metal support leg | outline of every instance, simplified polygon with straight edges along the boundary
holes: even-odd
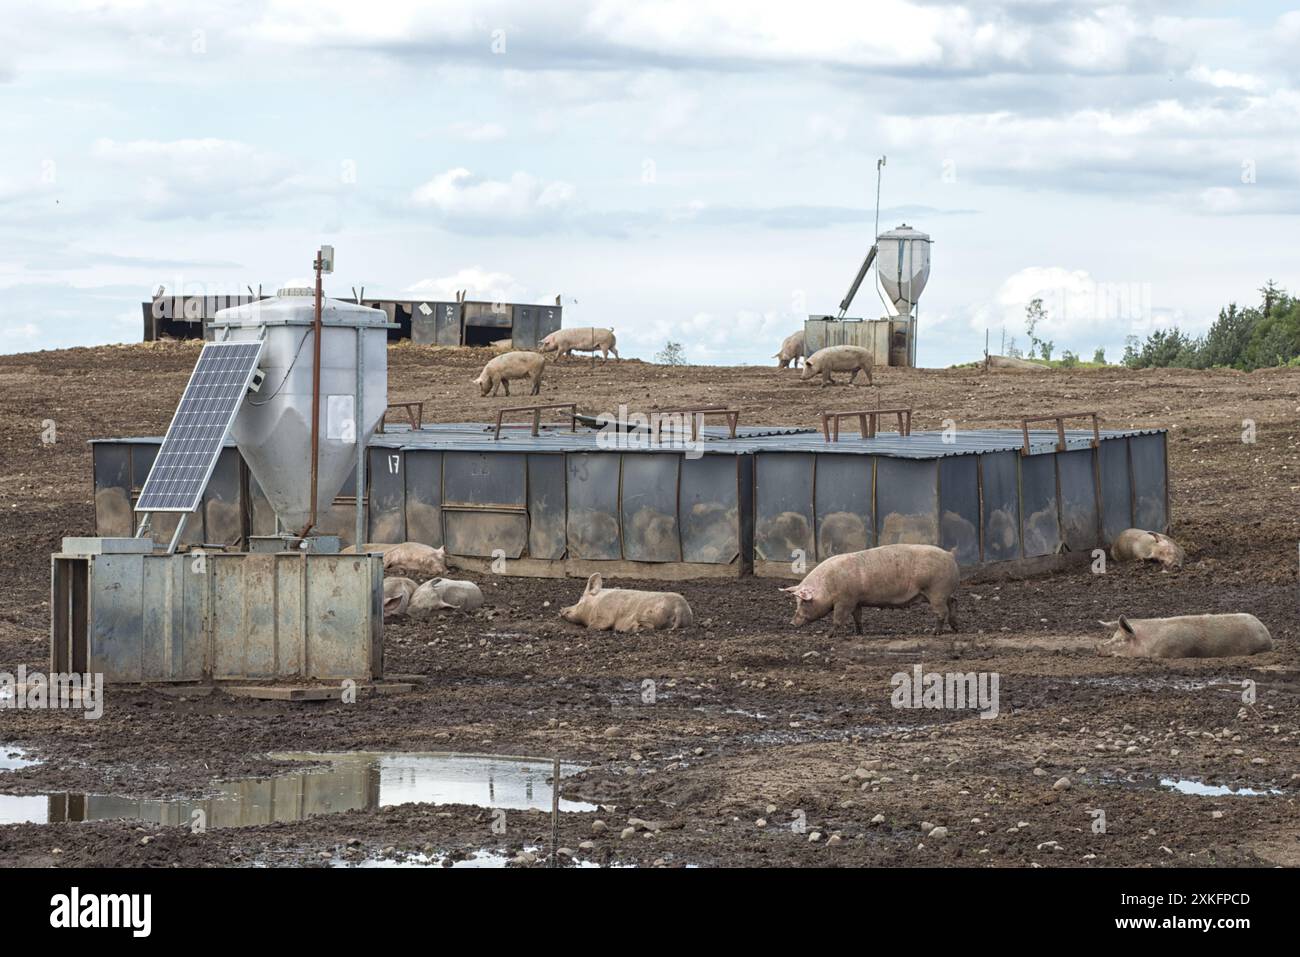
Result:
[[[365,381],[364,362],[364,330],[359,324],[356,330],[356,371],[355,423],[356,455],[355,482],[355,544],[357,552],[361,553],[366,537],[366,490],[365,485],[366,445],[363,433],[364,388]]]
[[[167,554],[171,555],[175,554],[180,540],[189,518],[190,513],[181,513],[179,517],[175,531],[168,547]]]

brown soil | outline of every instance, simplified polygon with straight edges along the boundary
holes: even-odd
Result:
[[[386,629],[389,673],[421,676],[415,692],[346,704],[251,702],[219,694],[182,700],[153,691],[111,693],[101,721],[57,711],[0,711],[0,741],[35,751],[44,764],[0,775],[0,791],[31,794],[78,790],[152,797],[202,793],[213,779],[275,772],[267,752],[286,749],[445,750],[562,756],[591,766],[565,786],[565,797],[597,801],[607,810],[562,816],[560,842],[596,862],[720,865],[1238,865],[1300,861],[1296,577],[1300,514],[1300,370],[1221,372],[1108,370],[982,373],[970,370],[877,372],[878,389],[819,388],[771,368],[679,368],[576,358],[548,370],[542,401],[577,400],[584,411],[725,403],[742,409],[742,422],[812,424],[818,409],[910,403],[919,428],[1017,425],[1017,415],[1095,407],[1109,426],[1168,426],[1174,534],[1190,555],[1182,573],[1113,565],[1105,576],[1080,569],[1029,580],[964,586],[962,645],[930,639],[925,608],[868,613],[866,637],[828,637],[820,626],[792,629],[790,603],[771,579],[680,583],[700,625],[684,634],[613,635],[580,631],[555,615],[581,591],[581,582],[493,578],[484,581],[489,606],[476,616]],[[64,535],[93,533],[90,437],[162,434],[197,353],[197,344],[162,343],[0,357],[0,670],[46,667],[50,554]],[[315,863],[353,842],[347,857],[549,844],[549,819],[541,813],[513,813],[500,837],[481,808],[405,805],[281,825],[205,832],[117,823],[0,826],[0,864],[140,866]],[[1096,657],[1097,618],[1250,611],[1270,627],[1279,649],[1250,659],[1163,662]],[[530,399],[479,399],[471,382],[487,352],[399,346],[391,349],[391,398],[423,398],[430,420],[486,419],[493,409]],[[963,711],[893,709],[890,677],[920,661],[928,670],[997,672],[1002,712],[991,721]],[[1185,796],[1160,786],[1163,777],[1281,790],[1275,797]],[[651,836],[619,837],[631,817],[653,822]],[[1241,680],[1257,681],[1258,701],[1242,704]],[[644,679],[657,682],[655,704],[640,702]],[[944,838],[925,838],[922,821],[948,828]],[[54,445],[41,443],[45,419],[58,429]],[[1247,419],[1255,422],[1256,442],[1241,440]],[[1097,810],[1105,811],[1106,833],[1092,831]],[[807,831],[790,827],[801,811]]]

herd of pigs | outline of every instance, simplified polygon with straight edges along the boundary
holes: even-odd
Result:
[[[831,636],[852,621],[856,634],[862,634],[862,608],[905,608],[924,599],[936,617],[934,634],[940,634],[944,625],[958,633],[956,610],[960,573],[954,556],[946,550],[930,545],[892,544],[834,556],[818,564],[799,584],[782,589],[797,601],[791,624],[798,627],[831,616]],[[1120,619],[1101,623],[1112,635],[1098,645],[1098,654],[1125,657],[1168,658],[1200,658],[1250,655],[1273,649],[1269,630],[1251,614],[1219,614],[1150,619]],[[483,594],[475,582],[445,578],[448,568],[445,550],[412,541],[394,545],[366,545],[366,552],[382,552],[385,572],[383,606],[384,619],[405,618],[426,619],[449,613],[472,613],[483,604]],[[602,575],[592,574],[578,602],[559,611],[562,620],[591,629],[621,632],[685,629],[694,625],[693,609],[680,593],[603,587]],[[1116,538],[1111,555],[1117,561],[1153,561],[1172,571],[1181,568],[1185,555],[1178,543],[1159,533],[1130,528]]]
[[[580,327],[558,330],[545,337],[534,351],[515,350],[499,355],[488,361],[474,381],[482,397],[496,396],[501,388],[509,397],[511,381],[526,380],[530,395],[539,395],[548,357],[558,359],[571,356],[576,352],[600,352],[603,358],[619,358],[614,331],[608,328]],[[869,349],[848,345],[828,346],[806,357],[804,331],[799,331],[785,338],[775,358],[779,359],[779,368],[798,367],[803,360],[802,381],[821,376],[823,388],[833,384],[832,373],[849,373],[849,385],[855,384],[859,373],[863,374],[866,384],[871,385],[874,356]]]
[[[956,605],[960,574],[953,554],[931,545],[893,544],[837,555],[818,564],[799,584],[782,589],[797,601],[791,625],[800,626],[831,616],[831,634],[853,622],[856,634],[862,634],[862,608],[904,608],[925,599],[936,617],[935,635],[946,625],[957,633]],[[1097,646],[1100,655],[1155,658],[1220,657],[1256,654],[1273,648],[1268,629],[1252,614],[1217,614],[1148,619],[1120,618],[1099,623],[1112,634]],[[445,550],[409,542],[394,546],[367,546],[385,552],[384,617],[426,617],[451,611],[473,612],[484,600],[476,584],[442,577],[447,570]],[[592,574],[578,603],[560,610],[561,619],[588,628],[621,632],[688,628],[694,623],[689,602],[680,593],[606,588],[599,574]],[[544,338],[536,351],[511,351],[489,360],[475,381],[482,396],[495,395],[502,386],[508,396],[510,380],[528,380],[533,396],[539,393],[547,357],[564,358],[583,351],[619,358],[613,329],[589,328],[560,329]],[[872,382],[873,354],[867,349],[846,345],[826,347],[807,356],[803,330],[786,337],[775,356],[781,369],[803,365],[802,380],[821,376],[823,388],[832,383],[831,373],[848,373],[851,386],[862,372],[868,385]],[[1119,535],[1111,547],[1116,561],[1154,561],[1168,570],[1180,569],[1186,557],[1182,548],[1165,534],[1130,528]]]

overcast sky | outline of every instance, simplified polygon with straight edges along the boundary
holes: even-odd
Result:
[[[834,311],[872,240],[876,157],[886,154],[880,228],[906,222],[934,237],[931,280],[920,302],[919,363],[938,366],[978,358],[988,328],[996,352],[1003,328],[1024,347],[1024,304],[1044,297],[1055,347],[1118,357],[1125,335],[1175,323],[1199,333],[1227,301],[1252,302],[1265,279],[1300,288],[1296,235],[1300,205],[1300,12],[1272,3],[1148,3],[1102,6],[1060,1],[959,5],[923,2],[718,2],[714,0],[479,2],[221,0],[216,2],[6,0],[0,59],[0,353],[140,339],[140,303],[155,287],[217,294],[304,277],[318,243],[335,245],[339,269],[326,291],[444,296],[465,287],[471,298],[532,302],[564,297],[565,325],[613,325],[625,355],[648,357],[673,338],[694,362],[765,362],[808,312]],[[867,287],[853,312],[874,318],[885,308]]]

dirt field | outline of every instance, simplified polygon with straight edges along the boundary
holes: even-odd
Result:
[[[483,582],[489,605],[475,617],[387,628],[388,671],[421,676],[415,692],[344,703],[294,704],[111,691],[103,719],[89,722],[73,712],[0,710],[0,742],[30,750],[43,764],[0,774],[0,793],[96,792],[151,797],[202,794],[216,780],[277,771],[266,753],[279,750],[463,751],[559,756],[590,767],[566,782],[564,797],[606,805],[605,810],[562,815],[560,842],[594,863],[701,865],[1211,866],[1300,862],[1300,688],[1297,684],[1297,542],[1300,538],[1300,369],[1253,373],[1125,370],[1032,372],[878,371],[878,389],[818,388],[776,368],[680,368],[575,359],[549,369],[541,401],[577,401],[584,411],[726,403],[742,409],[742,422],[813,424],[818,409],[912,404],[916,428],[1010,426],[1019,415],[1095,407],[1109,426],[1168,426],[1174,533],[1190,556],[1182,573],[1121,566],[962,588],[963,641],[954,662],[947,641],[930,640],[927,609],[867,612],[865,637],[828,639],[824,627],[791,628],[791,602],[772,580],[682,583],[699,625],[683,634],[587,635],[555,615],[581,592],[581,582],[495,578]],[[90,437],[162,434],[199,349],[195,344],[164,343],[0,357],[0,670],[47,667],[49,556],[64,535],[92,533]],[[479,807],[408,805],[284,824],[201,832],[123,822],[0,826],[0,864],[128,866],[306,864],[428,851],[438,857],[477,848],[549,847],[549,814],[513,812],[502,836]],[[1253,658],[1166,662],[1096,657],[1097,618],[1251,611],[1270,628],[1279,649]],[[432,420],[478,419],[521,398],[479,399],[471,382],[487,353],[400,345],[390,350],[390,398],[426,398]],[[1001,713],[988,721],[969,711],[894,709],[890,677],[922,662],[927,670],[997,672]],[[1188,780],[1278,792],[1261,797],[1178,794],[1161,780]],[[1257,701],[1243,705],[1241,681],[1257,682]],[[656,682],[656,703],[641,703],[643,680]],[[44,422],[54,420],[57,442],[42,444]],[[923,822],[947,828],[946,837],[925,836]],[[1242,442],[1246,419],[1255,422],[1255,443]],[[623,838],[630,817],[650,822]]]

